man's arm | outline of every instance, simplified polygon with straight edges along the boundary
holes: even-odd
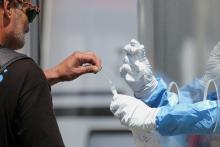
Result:
[[[74,52],[73,54],[68,57],[63,61],[59,64],[52,68],[44,70],[44,73],[51,86],[57,83],[65,81],[70,81],[75,79],[84,74],[89,73],[96,73],[100,71],[102,67],[101,62],[101,60],[92,52]]]

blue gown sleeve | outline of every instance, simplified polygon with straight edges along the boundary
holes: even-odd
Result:
[[[156,128],[158,132],[162,135],[169,136],[181,134],[208,134],[213,133],[215,127],[218,114],[217,101],[213,101],[207,100],[206,101],[202,101],[197,103],[191,104],[179,104],[173,107],[166,106],[160,107],[160,110],[156,118]],[[216,134],[220,133],[220,132],[215,132]]]
[[[173,106],[177,104],[178,103],[193,103],[201,101],[203,99],[204,91],[205,88],[199,79],[196,79],[184,86],[180,89],[180,94],[178,99],[178,96],[176,94],[168,91],[167,86],[162,78],[157,78],[158,84],[155,90],[154,91],[148,98],[142,99],[145,103],[146,104],[151,107],[159,107],[168,105],[169,106]],[[210,99],[213,98],[214,94],[213,95],[209,95]]]
[[[142,99],[148,106],[153,107],[159,107],[168,105],[169,106],[173,106],[177,104],[178,103],[193,103],[201,101],[203,98],[205,88],[204,86],[199,79],[196,79],[184,86],[180,89],[180,94],[178,99],[178,96],[176,94],[168,91],[167,86],[162,78],[158,78],[157,81],[158,81],[158,85],[154,91],[148,98]],[[216,93],[213,92],[208,95],[208,99],[212,100],[216,100]]]
[[[167,90],[167,86],[162,78],[158,78],[158,80],[157,78],[158,84],[155,90],[154,91],[148,98],[143,99],[141,100],[145,102],[144,103],[151,107],[155,108],[167,105],[169,106],[173,106],[177,104],[178,102],[178,96],[174,93],[170,92]]]

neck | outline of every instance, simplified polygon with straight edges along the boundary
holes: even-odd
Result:
[[[3,44],[4,41],[3,40],[3,34],[1,30],[2,30],[0,27],[0,35],[1,33],[0,38],[0,48],[3,48],[4,44],[3,46],[4,42]]]
[[[5,40],[5,35],[4,30],[3,21],[2,12],[0,8],[0,48],[4,48]]]
[[[0,28],[0,48],[3,48],[4,46],[4,41],[5,43],[4,38],[4,34],[1,30],[3,29]]]

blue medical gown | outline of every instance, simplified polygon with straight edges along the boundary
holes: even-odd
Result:
[[[156,118],[156,129],[161,135],[166,136],[171,136],[181,134],[208,134],[213,133],[214,127],[215,129],[218,114],[217,99],[215,92],[208,95],[208,100],[202,101],[204,91],[204,87],[198,79],[196,79],[189,84],[181,88],[179,98],[175,93],[169,92],[166,85],[162,79],[158,79],[158,85],[156,89],[150,97],[146,99],[142,99],[148,106],[157,108],[160,107],[160,110]],[[220,134],[220,131],[217,129],[215,133]]]

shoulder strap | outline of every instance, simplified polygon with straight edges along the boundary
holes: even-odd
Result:
[[[28,58],[30,58],[25,55],[20,53],[18,53],[14,51],[9,49],[1,48],[0,51],[0,73],[1,73],[11,64],[17,61],[18,60],[19,60]]]

